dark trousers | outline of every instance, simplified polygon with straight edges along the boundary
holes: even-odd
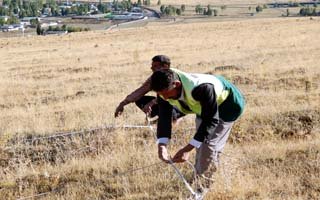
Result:
[[[146,105],[151,101],[157,97],[151,96],[144,96],[135,102],[138,107],[142,110],[144,107]],[[175,120],[176,120],[181,117],[185,116],[185,114],[184,114],[177,109],[178,108],[173,107],[172,114],[172,119]],[[150,116],[152,118],[156,116],[158,116],[159,110],[158,106],[159,105],[155,104],[151,107],[152,110]]]

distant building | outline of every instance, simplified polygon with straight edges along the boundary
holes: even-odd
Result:
[[[24,31],[24,29],[25,29],[23,24],[13,24],[11,25],[5,25],[0,27],[0,29],[4,32],[17,31],[21,30]]]
[[[112,19],[115,20],[132,20],[143,19],[144,17],[143,13],[139,13],[127,12],[129,13],[125,13],[120,15],[113,15]]]
[[[144,12],[143,11],[142,8],[138,7],[132,7],[131,10],[131,12],[140,13]]]
[[[59,24],[56,22],[46,22],[48,23],[43,23],[39,26],[41,26],[41,28],[46,28],[51,26],[54,27],[52,26],[56,26]]]
[[[36,20],[39,22],[41,21],[41,18],[37,17],[25,17],[23,18],[19,21],[24,22],[30,22],[30,21],[35,19]]]

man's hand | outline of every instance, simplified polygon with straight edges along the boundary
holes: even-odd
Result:
[[[151,105],[150,107],[148,103],[147,105],[144,106],[142,110],[144,110],[142,111],[148,115],[150,115],[152,110]]]
[[[158,144],[158,157],[163,161],[167,163],[171,162],[170,161],[170,157],[169,155],[165,144]]]
[[[144,113],[149,114],[151,114],[152,109],[153,108],[151,107],[157,103],[156,99],[154,99],[152,100],[143,107],[145,108],[142,109]]]
[[[175,162],[179,163],[180,162],[184,162],[188,160],[190,155],[190,151],[195,147],[189,144],[188,145],[178,151],[173,158],[172,161]]]
[[[121,115],[122,111],[123,113],[124,108],[124,104],[121,102],[116,109],[115,112],[114,116],[117,117],[120,115]]]

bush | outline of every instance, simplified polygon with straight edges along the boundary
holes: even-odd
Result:
[[[168,6],[167,7],[162,5],[160,8],[160,11],[164,14],[170,16],[174,15],[178,14],[176,15],[181,15],[182,12],[181,9],[178,9],[173,6],[170,5]]]
[[[181,15],[182,12],[181,9],[176,9],[176,13],[177,15]]]
[[[211,16],[212,16],[213,12],[212,9],[208,9],[206,15]]]
[[[214,9],[213,12],[214,12],[214,16],[218,16],[218,10]]]
[[[10,17],[7,21],[6,23],[9,24],[15,24],[19,23],[19,22],[18,18],[14,16],[10,16]]]
[[[161,13],[165,14],[163,13],[165,13],[165,8],[167,8],[163,5],[161,5],[160,8]]]
[[[181,5],[181,11],[184,12],[185,10],[185,5],[183,5],[185,4]]]
[[[1,26],[4,25],[5,21],[3,18],[0,18],[0,24]]]
[[[74,27],[66,27],[66,29],[69,33],[74,32],[78,32],[87,31],[91,30],[88,28]]]
[[[37,19],[31,19],[30,22],[31,27],[36,27],[38,23],[39,23]]]
[[[319,13],[316,12],[316,8],[312,8],[309,7],[305,8],[301,8],[299,12],[300,15],[303,16],[315,16],[319,15],[320,11]]]
[[[203,7],[202,9],[201,5],[198,4],[195,8],[195,12],[198,14],[201,14],[203,11]]]
[[[259,13],[257,12],[262,12],[263,11],[263,7],[259,5],[256,7],[256,12]]]

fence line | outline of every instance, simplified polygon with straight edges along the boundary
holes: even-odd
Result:
[[[105,126],[92,128],[79,131],[65,132],[61,132],[50,134],[48,135],[50,136],[42,136],[33,138],[23,139],[17,142],[29,143],[33,143],[37,141],[54,139],[56,138],[71,137],[75,135],[79,135],[87,133],[92,133],[96,131],[108,130],[119,129],[124,129],[145,128],[149,129],[154,133],[155,133],[154,128],[153,129],[152,125],[124,125],[120,126],[114,125],[107,125]],[[10,146],[5,147],[8,148],[10,148]]]
[[[154,134],[156,132],[155,131],[148,118],[147,119],[148,124],[146,125],[121,125],[123,126],[109,125],[103,126],[80,131],[68,132],[62,132],[47,136],[33,138],[22,140],[25,142],[29,142],[34,143],[35,141],[44,140],[48,140],[60,137],[66,137],[87,133],[91,133],[95,131],[98,131],[111,129],[111,130],[119,128],[129,129],[136,128],[146,128],[150,129]],[[170,164],[173,168],[175,172],[182,181],[191,194],[197,199],[202,199],[203,197],[201,194],[196,191],[193,190],[180,171],[174,164],[171,160]],[[112,178],[120,176],[124,176],[129,174],[135,172],[149,168],[160,164],[164,162],[161,161],[160,162],[133,169],[120,173],[108,176],[105,178]],[[31,196],[24,197],[20,197],[16,200],[22,200],[31,199],[43,196],[45,196],[51,193],[56,192],[58,191],[58,187],[48,192],[38,194]],[[78,150],[82,150],[88,148],[88,146],[83,148],[78,149]],[[225,156],[229,157],[229,154]],[[193,167],[194,172],[195,174],[195,170]],[[234,159],[236,160],[240,159],[239,157],[238,159]],[[187,163],[191,165],[193,164],[189,163]],[[90,145],[89,148],[91,148]],[[193,128],[188,128],[191,129]]]

